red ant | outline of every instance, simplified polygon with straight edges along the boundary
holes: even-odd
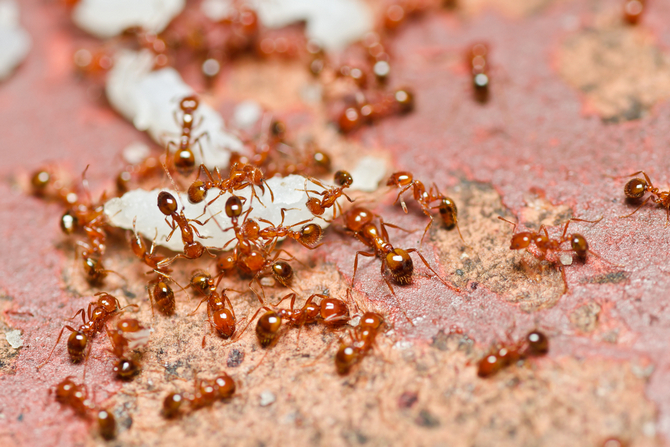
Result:
[[[382,316],[376,313],[371,312],[367,312],[362,315],[358,326],[350,333],[351,342],[346,342],[342,341],[335,356],[335,365],[339,374],[344,375],[348,374],[353,366],[360,362],[367,353],[371,350],[375,343],[376,338],[384,321]]]
[[[210,277],[208,277],[199,273],[192,278],[191,284],[199,284],[198,288],[207,290],[204,297],[198,305],[191,315],[195,313],[203,302],[207,301],[207,306],[208,320],[211,326],[222,338],[227,339],[234,335],[236,327],[236,319],[233,307],[226,293],[227,289],[223,289],[220,294],[216,291],[216,287]],[[203,281],[208,284],[206,289],[202,286]],[[203,337],[203,346],[205,341]]]
[[[650,201],[654,203],[659,204],[666,209],[666,226],[670,219],[670,191],[662,191],[658,188],[654,187],[648,175],[643,171],[639,171],[630,175],[631,177],[642,173],[645,178],[646,179],[634,178],[628,181],[624,187],[624,193],[628,199],[637,200],[641,199],[647,191],[651,194],[631,213],[620,217],[624,218],[629,217],[636,213],[640,208]]]
[[[119,194],[123,194],[129,191],[133,185],[142,180],[154,177],[160,172],[163,172],[162,169],[161,163],[158,157],[149,156],[140,163],[139,164],[126,166],[116,177],[116,189]]]
[[[378,257],[381,261],[381,275],[393,295],[397,299],[391,283],[386,276],[387,270],[395,283],[403,285],[411,283],[414,269],[410,253],[416,252],[426,267],[446,286],[454,290],[459,290],[443,280],[427,262],[423,255],[415,248],[405,250],[393,247],[390,242],[386,227],[400,228],[394,225],[386,223],[379,217],[381,231],[372,222],[375,216],[371,211],[365,208],[358,207],[350,210],[344,215],[346,229],[350,232],[360,241],[372,249],[372,252],[357,251],[356,253],[352,278],[352,288],[354,287],[359,255],[369,257]],[[403,309],[405,316],[409,319]]]
[[[523,344],[515,346],[501,347],[494,349],[487,355],[478,362],[478,376],[482,378],[489,377],[497,373],[501,370],[519,361],[531,357],[538,357],[546,355],[549,350],[549,342],[547,337],[540,331],[535,330],[528,333]]]
[[[475,43],[469,50],[467,54],[467,65],[472,77],[472,83],[474,96],[475,100],[481,103],[485,103],[489,100],[490,94],[490,84],[488,56],[489,50],[488,46],[483,43]]]
[[[221,375],[210,381],[195,378],[194,389],[194,393],[171,393],[167,395],[163,402],[162,411],[163,416],[169,419],[177,417],[180,413],[182,405],[187,401],[193,410],[213,405],[217,401],[231,398],[236,390],[236,385],[233,379],[224,372]]]
[[[414,95],[410,89],[406,88],[399,88],[392,92],[385,93],[380,96],[375,95],[368,97],[360,93],[354,102],[343,109],[336,119],[339,130],[344,133],[349,133],[366,123],[375,121],[388,116],[396,114],[405,114],[411,112],[414,108]]]
[[[88,396],[88,390],[84,384],[77,384],[68,376],[56,386],[55,393],[55,398],[60,404],[72,408],[77,415],[82,418],[88,419],[90,412],[96,411],[96,418],[100,435],[105,439],[110,440],[116,437],[116,422],[114,416],[110,411],[103,409],[96,410],[96,406]]]
[[[195,137],[192,135],[192,131],[201,125],[202,119],[195,125],[195,113],[200,103],[195,95],[190,95],[181,99],[179,107],[183,115],[179,121],[175,110],[175,120],[181,127],[182,131],[178,144],[173,141],[169,141],[166,145],[166,162],[169,155],[171,146],[174,146],[176,150],[173,156],[173,162],[176,169],[180,174],[185,175],[192,173],[196,166],[194,154],[192,148],[197,142],[200,147],[201,155],[205,158],[200,141],[203,137],[209,137],[209,133],[205,132]],[[164,163],[164,168],[169,177],[169,171]]]
[[[194,236],[202,237],[191,221],[202,226],[206,224],[207,220],[203,223],[195,219],[186,219],[183,209],[178,213],[178,203],[174,196],[169,192],[165,191],[161,191],[158,196],[157,202],[159,210],[166,216],[165,220],[172,230],[165,241],[169,241],[175,231],[179,228],[181,232],[182,241],[184,244],[184,254],[180,253],[169,259],[164,259],[158,263],[159,268],[166,267],[179,258],[190,259],[196,259],[201,257],[206,252],[209,256],[216,257],[210,251],[210,247],[203,246],[199,241],[195,241]],[[172,221],[168,220],[168,217],[172,217]]]
[[[313,223],[309,223],[311,219],[304,220],[296,223],[288,227],[284,226],[286,208],[280,210],[282,218],[280,224],[276,226],[268,220],[260,218],[258,220],[269,225],[269,226],[262,229],[251,219],[247,219],[244,224],[242,230],[248,240],[252,240],[256,237],[270,241],[275,241],[281,238],[289,237],[295,240],[308,249],[314,249],[318,247],[318,243],[322,237],[323,231],[319,225]],[[291,229],[300,225],[303,225],[298,232]]]
[[[316,323],[320,320],[327,327],[334,328],[347,323],[350,319],[348,307],[343,301],[320,294],[314,294],[309,297],[301,309],[295,309],[296,293],[290,293],[280,300],[277,305],[287,299],[291,299],[289,309],[281,308],[274,310],[267,307],[260,308],[267,311],[257,320],[256,333],[257,337],[262,347],[268,347],[277,339],[283,321],[294,328]],[[312,303],[315,297],[323,298],[319,305]]]
[[[131,355],[131,351],[147,344],[149,338],[150,330],[140,324],[139,320],[133,319],[122,319],[117,322],[115,331],[107,329],[107,333],[112,345],[112,353],[117,357],[118,361],[113,371],[123,380],[128,380],[139,373],[140,366],[135,356]]]
[[[105,324],[116,312],[124,309],[120,309],[120,304],[117,298],[105,292],[100,292],[94,296],[98,296],[97,302],[91,302],[86,311],[83,308],[76,312],[72,319],[81,314],[83,323],[77,330],[67,324],[62,328],[55,344],[46,360],[36,368],[41,369],[49,360],[60,340],[66,328],[71,332],[67,342],[67,347],[71,360],[75,363],[81,362],[85,356],[85,351],[89,338],[94,337],[97,333],[101,332]],[[135,304],[126,307],[137,307]]]
[[[216,188],[220,189],[219,195],[207,203],[207,207],[226,192],[233,193],[251,185],[252,196],[261,201],[255,191],[255,187],[260,188],[264,196],[265,193],[264,186],[268,186],[271,196],[271,200],[274,201],[274,195],[271,189],[267,184],[263,173],[260,169],[250,164],[244,164],[235,162],[230,171],[229,177],[224,179],[217,168],[213,170],[214,175],[203,165],[200,166],[197,178],[188,188],[188,199],[191,204],[199,203],[203,201],[208,191],[212,188]],[[202,172],[204,172],[207,179],[206,181],[198,180]]]
[[[328,188],[318,180],[311,178],[305,180],[305,188],[308,198],[306,206],[313,215],[318,216],[322,216],[327,209],[335,205],[340,209],[340,214],[342,214],[341,206],[336,201],[339,197],[344,196],[350,202],[354,201],[342,191],[353,183],[353,179],[347,171],[341,170],[335,173],[334,177],[335,183],[340,186]],[[307,190],[307,184],[308,180],[313,183],[325,189],[320,192],[312,190]],[[308,193],[318,194],[322,198],[310,197]],[[336,210],[333,217],[337,216]]]
[[[640,20],[645,8],[645,0],[624,0],[623,17],[626,22],[631,25],[636,25]]]
[[[414,198],[421,207],[424,214],[430,218],[430,220],[424,231],[421,241],[422,242],[433,221],[431,210],[438,209],[447,229],[450,230],[456,227],[460,236],[462,241],[465,243],[459,228],[457,218],[457,208],[455,202],[442,194],[434,183],[428,192],[422,182],[418,180],[414,180],[412,173],[405,171],[400,171],[391,175],[387,182],[387,186],[395,186],[401,189],[394,203],[400,202],[404,212],[408,213],[407,206],[401,194],[412,188]],[[439,205],[431,207],[430,204],[436,201],[440,201]]]

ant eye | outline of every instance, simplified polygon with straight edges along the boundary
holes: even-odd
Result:
[[[638,178],[634,178],[627,182],[624,188],[624,192],[627,198],[636,199],[641,198],[648,189],[648,185],[646,181]]]

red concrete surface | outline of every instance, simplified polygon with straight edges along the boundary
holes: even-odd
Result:
[[[626,271],[627,280],[614,284],[584,284],[579,281],[599,271],[591,263],[566,269],[569,291],[551,308],[527,314],[483,285],[457,293],[429,279],[419,278],[413,286],[395,288],[400,301],[416,324],[413,328],[396,312],[395,325],[408,339],[430,340],[440,329],[458,328],[484,346],[505,335],[513,325],[515,336],[536,325],[552,330],[552,356],[602,357],[625,362],[649,358],[655,366],[646,394],[659,408],[657,430],[667,438],[670,434],[670,315],[665,302],[670,291],[668,242],[670,238],[664,211],[649,205],[628,220],[617,217],[634,209],[623,201],[623,180],[608,178],[644,169],[660,186],[669,184],[670,103],[660,103],[641,120],[607,125],[597,116],[584,114],[584,100],[556,73],[555,58],[563,38],[590,17],[580,2],[559,2],[522,21],[490,11],[462,21],[446,14],[428,18],[401,31],[393,50],[400,56],[393,66],[396,78],[416,89],[417,111],[406,117],[394,118],[352,136],[367,146],[386,148],[393,153],[395,166],[410,171],[426,182],[435,181],[445,190],[466,180],[491,184],[513,216],[521,216],[529,191],[541,191],[552,205],[567,205],[575,216],[605,217],[599,224],[589,227],[588,235],[592,248],[605,258],[623,266],[607,271]],[[118,152],[129,143],[144,137],[108,107],[87,97],[85,84],[73,76],[69,62],[76,43],[87,39],[72,27],[60,6],[39,0],[22,0],[22,21],[34,39],[29,58],[12,78],[0,85],[0,150],[2,155],[0,193],[0,300],[5,301],[6,324],[23,331],[24,344],[11,374],[0,374],[0,439],[15,445],[76,445],[88,436],[88,424],[76,419],[65,419],[44,389],[76,370],[60,359],[41,373],[34,368],[44,356],[41,327],[69,315],[89,300],[64,289],[63,266],[72,261],[71,255],[56,248],[63,239],[57,224],[60,208],[25,195],[11,180],[51,160],[63,161],[76,173],[89,164],[88,179],[99,190],[118,166]],[[495,72],[492,102],[484,107],[471,101],[467,76],[459,66],[462,49],[473,41],[490,41]],[[574,330],[568,315],[582,304],[598,302],[603,309],[600,317],[626,333],[617,344],[608,343]],[[377,262],[365,262],[357,274],[357,288],[367,293],[372,301],[393,310],[394,304],[380,280]],[[657,37],[659,45],[670,45],[670,6],[655,2],[655,13],[646,17],[645,24]],[[88,384],[102,400],[121,387],[94,361],[86,376]],[[330,243],[326,259],[350,278],[354,253],[350,245]],[[388,204],[379,209],[391,220],[415,228],[426,222],[417,214],[408,217]],[[437,256],[428,243],[421,248],[433,266]],[[439,270],[449,278],[455,269],[445,264]],[[396,236],[399,243],[410,243],[411,237]],[[505,223],[499,223],[501,231],[510,232]]]

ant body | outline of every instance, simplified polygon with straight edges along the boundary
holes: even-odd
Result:
[[[382,316],[376,313],[371,312],[367,312],[362,315],[358,326],[350,333],[351,340],[347,342],[342,341],[335,356],[335,365],[339,374],[344,375],[348,374],[353,366],[360,362],[374,346],[376,338],[384,321]]]
[[[626,22],[630,25],[636,25],[640,21],[641,17],[644,12],[645,8],[645,0],[624,0],[623,17]]]
[[[96,410],[96,405],[88,398],[88,390],[84,384],[76,384],[69,376],[56,385],[55,396],[56,401],[65,406],[71,407],[79,417],[89,419],[89,413],[95,411],[100,435],[105,439],[110,440],[116,437],[116,422],[114,416],[110,411],[103,409]]]
[[[180,414],[183,403],[189,403],[193,410],[213,405],[217,401],[231,398],[234,394],[236,390],[236,383],[227,373],[223,373],[212,380],[204,380],[195,378],[194,389],[194,393],[171,393],[167,395],[163,402],[162,413],[164,417],[170,419],[175,418]]]
[[[196,312],[202,303],[206,301],[207,305],[208,320],[211,326],[222,338],[227,339],[234,335],[236,327],[236,319],[233,307],[226,293],[226,289],[223,289],[221,293],[216,292],[216,287],[208,276],[198,273],[192,279],[191,284],[198,284],[197,288],[204,292],[205,296],[201,301],[192,314]],[[203,283],[208,284],[207,288],[203,287]]]
[[[340,186],[328,188],[319,181],[309,177],[309,181],[325,189],[320,192],[312,190],[307,190],[307,177],[305,180],[305,188],[308,198],[306,206],[311,213],[315,216],[322,216],[327,209],[335,205],[340,209],[340,214],[342,214],[341,207],[336,201],[339,197],[344,196],[350,202],[354,201],[344,193],[344,189],[349,187],[353,183],[353,179],[347,171],[341,170],[335,173],[334,177],[335,183]],[[310,197],[308,193],[318,194],[322,198]],[[337,215],[335,210],[334,217]]]
[[[85,351],[88,344],[88,340],[93,337],[102,330],[105,324],[117,311],[121,310],[119,302],[117,298],[105,292],[101,292],[95,295],[99,297],[96,302],[91,302],[86,311],[83,308],[76,312],[72,319],[81,314],[83,323],[77,330],[67,324],[62,328],[55,344],[46,360],[37,367],[39,369],[46,364],[49,360],[60,340],[66,328],[71,332],[67,342],[67,347],[70,358],[75,363],[81,362],[85,356]],[[135,304],[130,306],[138,307]]]
[[[405,171],[400,171],[391,175],[387,182],[387,186],[395,186],[401,189],[394,203],[400,202],[404,212],[408,213],[407,206],[401,194],[412,188],[413,197],[421,207],[423,213],[430,218],[430,220],[424,231],[421,241],[422,242],[428,230],[433,222],[433,217],[430,211],[436,209],[438,210],[448,231],[456,227],[460,236],[462,241],[465,242],[460,231],[457,218],[457,208],[455,202],[442,194],[434,183],[428,192],[422,182],[418,180],[414,180],[412,173]],[[439,205],[431,207],[431,203],[439,200]]]
[[[549,350],[549,342],[547,337],[540,331],[535,330],[528,333],[525,339],[524,343],[513,346],[504,346],[496,348],[478,362],[478,377],[485,378],[494,375],[503,369],[519,361],[531,357],[538,357],[546,355]]]
[[[285,215],[286,209],[282,208],[281,213],[282,218],[280,224],[276,226],[271,222],[265,219],[260,218],[259,221],[269,225],[262,229],[251,219],[246,220],[242,231],[248,239],[260,238],[270,242],[275,241],[281,238],[289,237],[295,240],[308,249],[315,249],[323,234],[321,227],[313,223],[309,223],[311,219],[304,220],[296,223],[288,227],[284,226]],[[298,232],[291,229],[300,225],[303,225]]]
[[[650,194],[633,212],[625,216],[621,216],[622,218],[629,217],[636,213],[640,208],[650,201],[660,205],[666,209],[666,216],[667,222],[670,222],[670,191],[662,191],[653,185],[647,174],[643,171],[639,171],[630,175],[631,177],[642,173],[645,179],[635,178],[628,181],[624,187],[624,193],[628,199],[637,200],[641,199],[648,191]]]
[[[427,262],[421,253],[416,248],[406,249],[394,248],[389,239],[385,226],[400,227],[386,223],[379,217],[381,231],[373,222],[375,215],[366,208],[357,207],[348,211],[344,216],[345,228],[360,241],[372,249],[372,252],[358,251],[356,253],[352,278],[352,288],[354,287],[356,274],[358,266],[358,256],[377,257],[381,260],[381,275],[393,295],[397,298],[391,283],[386,276],[387,271],[396,284],[404,285],[411,283],[414,269],[410,253],[416,252],[426,267],[446,286],[454,290],[459,291],[443,280]]]
[[[257,337],[262,347],[270,346],[277,338],[283,321],[291,326],[298,327],[316,323],[320,321],[329,328],[334,328],[347,323],[350,319],[348,307],[343,301],[320,294],[313,294],[306,301],[302,308],[295,309],[296,293],[290,293],[281,299],[278,304],[287,299],[291,299],[289,308],[271,309],[267,307],[260,308],[267,311],[257,320],[256,333]],[[313,301],[315,297],[323,298],[317,306]]]
[[[252,197],[256,197],[260,201],[255,191],[256,186],[265,194],[264,186],[267,186],[263,171],[253,165],[237,162],[232,165],[228,178],[223,178],[218,168],[214,169],[213,174],[209,171],[205,165],[201,165],[198,174],[197,179],[188,187],[188,199],[191,204],[199,203],[203,201],[208,191],[213,188],[221,189],[219,194],[206,205],[209,205],[215,201],[221,196],[227,192],[232,194],[251,185]],[[206,181],[198,180],[202,172],[204,172],[206,177]],[[274,196],[270,187],[268,186],[271,196],[271,200],[274,201]]]
[[[467,54],[467,65],[472,77],[473,92],[475,100],[482,104],[488,102],[490,95],[490,87],[489,64],[488,59],[489,49],[487,45],[483,43],[475,43],[469,50]]]
[[[173,141],[169,141],[166,146],[166,160],[172,146],[175,146],[175,152],[173,156],[173,162],[176,169],[180,174],[185,175],[192,173],[195,168],[195,157],[192,148],[197,142],[200,146],[201,153],[202,155],[202,147],[200,140],[209,134],[205,132],[196,137],[192,134],[193,130],[201,124],[202,120],[196,124],[194,115],[199,105],[198,97],[190,95],[181,99],[179,107],[182,113],[181,121],[178,119],[175,110],[175,120],[180,124],[182,131],[178,144]],[[163,166],[168,174],[167,166]]]
[[[131,351],[147,344],[150,332],[146,327],[142,326],[138,320],[134,319],[122,319],[117,322],[116,329],[112,330],[107,329],[107,333],[109,337],[112,347],[111,352],[117,357],[118,361],[113,371],[123,380],[128,380],[139,373],[140,366],[135,356],[131,355]]]
[[[216,257],[210,252],[209,247],[203,246],[199,241],[195,241],[194,234],[201,237],[198,231],[192,223],[193,222],[203,226],[207,221],[203,223],[195,219],[186,219],[183,209],[178,213],[177,210],[178,206],[177,201],[171,193],[166,191],[161,191],[158,196],[157,204],[160,211],[166,216],[165,220],[172,230],[165,241],[169,241],[175,231],[179,228],[184,246],[184,253],[180,253],[169,259],[165,259],[157,263],[159,269],[166,267],[178,258],[191,259],[195,259],[199,258],[206,252],[209,256]],[[167,220],[170,216],[172,220]]]
[[[385,117],[396,114],[405,114],[411,112],[414,108],[414,94],[409,88],[399,88],[392,92],[384,93],[380,95],[363,95],[361,92],[354,101],[344,108],[336,118],[339,130],[343,133],[348,133],[354,131],[364,124],[376,121]]]

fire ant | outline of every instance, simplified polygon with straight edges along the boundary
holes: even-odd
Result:
[[[414,94],[409,88],[399,88],[392,92],[384,93],[380,95],[364,95],[360,92],[352,105],[351,103],[341,111],[336,120],[340,131],[344,133],[349,133],[366,123],[375,121],[388,116],[396,114],[405,114],[411,112],[414,108]]]
[[[343,190],[348,187],[353,183],[353,178],[347,171],[341,170],[335,173],[334,177],[335,183],[340,186],[328,188],[318,180],[311,178],[305,180],[305,188],[308,198],[306,206],[313,215],[318,216],[322,216],[325,210],[337,204],[333,217],[337,216],[336,208],[340,208],[340,214],[342,214],[341,206],[336,201],[339,197],[344,196],[350,202],[354,202]],[[308,180],[313,183],[325,189],[320,192],[312,190],[307,190],[307,184]],[[322,198],[310,197],[308,193],[318,194]]]
[[[490,94],[490,84],[488,56],[489,50],[488,46],[483,43],[475,43],[469,50],[467,54],[467,65],[472,77],[473,92],[475,100],[481,103],[485,103],[489,100]]]
[[[427,262],[423,255],[415,248],[405,250],[393,247],[390,242],[386,227],[400,228],[392,224],[385,223],[381,217],[377,216],[380,222],[381,232],[373,222],[375,214],[365,208],[357,207],[348,211],[344,216],[345,228],[360,241],[372,249],[372,252],[358,251],[356,253],[352,278],[352,288],[354,287],[356,274],[358,266],[358,256],[377,257],[381,259],[381,275],[393,295],[397,298],[391,283],[386,276],[387,271],[396,284],[405,285],[411,283],[414,269],[410,253],[416,252],[426,267],[446,286],[455,291],[459,290],[443,280]],[[405,316],[409,319],[403,309]]]
[[[519,361],[531,357],[538,357],[546,355],[549,350],[549,342],[547,337],[540,331],[535,330],[528,333],[523,344],[514,346],[502,347],[494,349],[487,355],[478,362],[478,377],[485,378],[494,375],[503,369]]]
[[[438,210],[448,230],[457,228],[461,240],[465,243],[459,228],[457,218],[457,208],[455,202],[442,194],[434,183],[428,192],[422,182],[418,180],[414,180],[412,173],[405,171],[400,171],[391,175],[387,182],[387,186],[395,186],[401,189],[394,203],[400,202],[404,212],[408,213],[407,206],[401,194],[412,188],[414,198],[420,206],[424,214],[430,218],[430,220],[424,231],[421,241],[422,242],[428,230],[433,222],[433,217],[430,211],[436,209]],[[439,201],[439,205],[431,207],[430,204],[435,201]]]
[[[211,326],[222,338],[227,339],[234,335],[236,327],[236,319],[233,307],[226,293],[227,289],[223,289],[220,294],[216,291],[216,287],[210,277],[198,273],[192,277],[191,285],[196,283],[199,290],[206,290],[205,296],[198,305],[191,315],[195,313],[203,302],[207,301],[207,306],[208,320]],[[203,287],[203,282],[207,284],[207,288]],[[205,340],[203,337],[203,346]]]
[[[46,360],[38,366],[38,370],[46,364],[49,360],[60,340],[66,328],[71,332],[67,342],[67,347],[70,358],[75,363],[81,362],[85,356],[85,351],[89,338],[94,337],[97,333],[101,332],[106,322],[118,311],[126,308],[120,308],[120,304],[117,298],[105,292],[101,292],[96,294],[98,298],[96,302],[91,302],[86,311],[83,308],[76,312],[72,319],[81,314],[83,323],[77,330],[67,324],[62,328],[55,344]],[[130,305],[126,307],[138,307],[135,305]]]
[[[190,259],[196,259],[201,257],[206,252],[209,256],[216,257],[210,251],[210,247],[203,246],[199,241],[195,241],[194,234],[201,238],[200,234],[191,221],[202,226],[208,222],[203,223],[195,219],[186,219],[183,209],[177,213],[178,203],[174,196],[169,192],[165,191],[161,191],[158,196],[157,202],[159,210],[166,216],[165,220],[171,229],[171,231],[166,240],[167,242],[179,227],[184,245],[184,253],[180,253],[169,259],[165,259],[157,263],[160,269],[166,267],[179,258]],[[168,217],[172,217],[172,221],[168,220]]]
[[[77,416],[88,419],[90,412],[96,411],[96,418],[100,435],[105,439],[110,440],[116,437],[116,422],[114,416],[110,411],[103,409],[96,410],[96,406],[88,396],[88,390],[84,384],[77,384],[70,378],[73,376],[68,376],[62,381],[58,383],[55,389],[55,397],[56,401],[65,406],[71,407]]]
[[[140,324],[139,320],[133,319],[122,319],[117,322],[116,329],[112,330],[106,328],[108,336],[112,345],[112,354],[116,356],[118,361],[113,371],[123,380],[128,380],[139,373],[140,365],[134,356],[130,355],[131,351],[147,344],[149,338],[150,330]]]
[[[258,220],[269,225],[261,230],[256,222],[251,219],[247,219],[244,224],[242,231],[249,241],[255,238],[265,239],[267,241],[275,241],[281,238],[289,237],[295,240],[308,249],[314,249],[318,247],[318,243],[322,237],[323,231],[319,225],[313,223],[309,223],[311,219],[304,220],[296,223],[288,227],[284,227],[285,213],[288,210],[284,208],[280,210],[282,218],[280,224],[276,226],[268,220],[260,218]],[[300,225],[303,225],[298,232],[291,229]]]
[[[176,418],[180,413],[182,405],[187,402],[193,410],[213,405],[217,401],[231,398],[234,394],[236,390],[236,383],[227,373],[223,373],[212,380],[204,380],[195,378],[194,389],[194,393],[171,393],[167,395],[163,402],[162,409],[162,413],[164,417],[169,419]]]
[[[361,361],[373,347],[377,336],[384,321],[382,316],[373,312],[366,312],[362,316],[358,325],[353,331],[349,333],[351,340],[347,342],[342,341],[335,356],[335,365],[337,370],[340,375],[345,375],[349,373],[352,367]]]
[[[200,146],[201,154],[204,159],[204,155],[200,141],[204,137],[210,136],[206,131],[195,138],[192,134],[193,129],[200,126],[202,119],[196,124],[194,115],[199,105],[198,97],[190,95],[183,98],[180,102],[179,107],[182,113],[182,117],[180,121],[175,110],[175,120],[181,127],[182,131],[178,144],[173,141],[169,141],[166,145],[166,162],[172,145],[176,150],[173,156],[173,162],[176,169],[180,174],[185,175],[192,173],[196,166],[194,154],[192,148],[197,142]],[[165,171],[169,176],[168,166],[164,164]]]
[[[651,194],[631,213],[620,217],[624,218],[629,217],[636,213],[640,208],[650,201],[654,203],[659,204],[666,209],[666,227],[670,219],[670,191],[662,191],[653,185],[647,174],[643,171],[639,171],[632,174],[629,176],[631,177],[642,173],[645,178],[646,179],[634,178],[628,181],[624,187],[624,193],[628,199],[637,200],[641,199],[647,191]]]
[[[267,186],[270,192],[272,201],[274,201],[274,195],[271,189],[267,184],[262,170],[250,164],[244,164],[237,162],[233,164],[230,172],[229,177],[224,179],[217,168],[213,170],[214,175],[208,170],[206,166],[201,165],[196,180],[188,187],[188,198],[189,202],[195,204],[203,201],[208,191],[212,188],[216,188],[220,189],[219,195],[207,203],[207,207],[221,196],[227,192],[232,194],[236,191],[246,188],[251,185],[252,197],[256,197],[260,203],[260,199],[255,191],[255,187],[260,188],[264,196],[265,193],[264,186]],[[207,179],[206,181],[198,180],[202,172],[204,172]]]
[[[623,17],[626,22],[631,25],[636,25],[640,20],[645,8],[645,0],[624,0]]]
[[[309,297],[301,309],[295,309],[296,293],[290,293],[280,300],[277,305],[290,298],[290,305],[289,309],[281,308],[274,310],[267,307],[260,308],[267,311],[257,320],[256,333],[257,337],[262,347],[268,347],[277,339],[283,321],[294,327],[300,327],[321,321],[326,327],[334,328],[347,323],[350,319],[348,307],[343,301],[320,294],[314,294]],[[323,298],[319,305],[312,303],[315,297]]]

